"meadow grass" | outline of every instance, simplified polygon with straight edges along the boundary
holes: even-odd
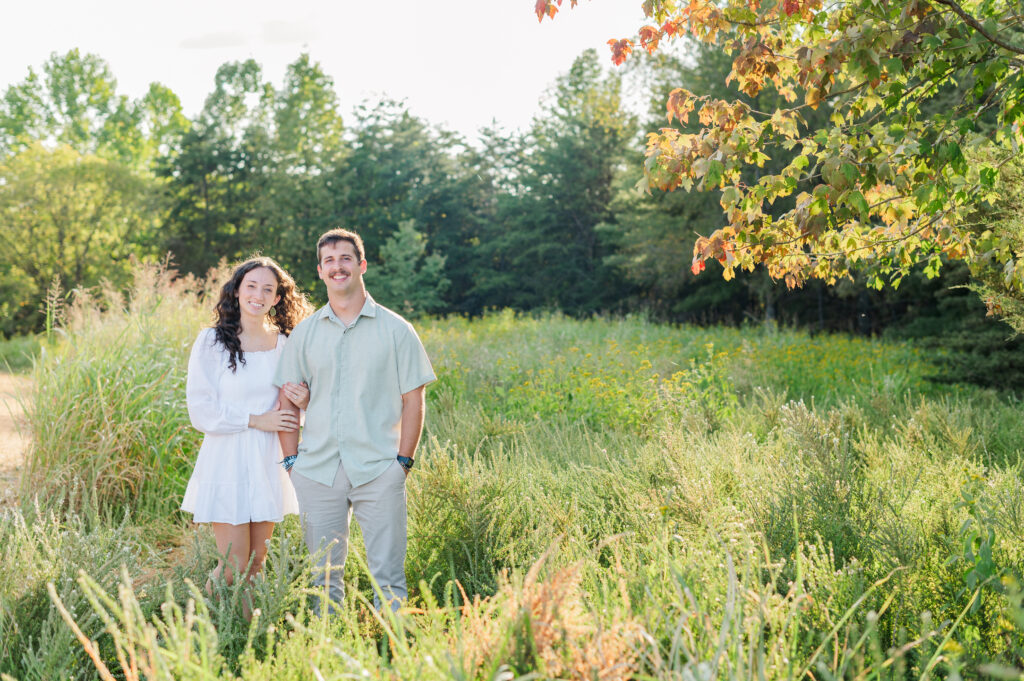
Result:
[[[5,371],[17,373],[23,373],[31,369],[34,360],[41,351],[42,345],[38,337],[29,335],[17,336],[5,339],[0,338],[0,371]]]
[[[348,602],[341,614],[320,619],[306,608],[311,567],[294,518],[275,531],[266,573],[253,589],[259,614],[249,626],[241,617],[237,587],[208,600],[198,589],[216,558],[208,530],[193,531],[177,509],[199,440],[185,417],[183,383],[188,347],[207,315],[199,282],[176,282],[159,270],[143,270],[130,297],[81,298],[65,316],[64,339],[36,362],[36,395],[29,411],[35,440],[23,489],[23,507],[0,516],[0,672],[20,680],[57,678],[434,679],[865,679],[1021,677],[1024,623],[1019,582],[1024,562],[1020,405],[1014,399],[978,389],[932,385],[930,358],[911,345],[782,330],[668,327],[637,319],[572,320],[561,316],[520,317],[506,311],[476,320],[431,320],[417,325],[439,378],[430,389],[427,427],[416,471],[410,478],[409,606],[396,616],[376,614],[358,530],[346,576]]]

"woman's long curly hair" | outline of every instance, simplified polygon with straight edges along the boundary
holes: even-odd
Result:
[[[242,281],[247,273],[261,267],[269,269],[277,279],[278,285],[276,293],[281,298],[273,307],[273,314],[269,316],[270,321],[275,324],[279,331],[287,336],[298,323],[313,311],[305,296],[297,287],[294,281],[273,259],[266,257],[254,257],[238,265],[229,279],[222,287],[219,299],[214,310],[214,327],[216,340],[222,344],[229,352],[229,366],[232,372],[236,371],[238,362],[245,364],[240,338],[241,326],[238,294]]]

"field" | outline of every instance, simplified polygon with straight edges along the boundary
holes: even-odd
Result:
[[[201,281],[174,281],[158,270],[141,270],[129,299],[106,293],[70,306],[30,372],[37,388],[27,410],[34,440],[20,489],[20,505],[0,514],[0,673],[19,681],[59,679],[536,679],[832,679],[1021,678],[1024,631],[1021,585],[1024,556],[1020,402],[1002,394],[928,382],[932,359],[909,345],[762,328],[734,329],[659,326],[640,318],[575,320],[555,315],[524,318],[505,312],[478,319],[431,320],[417,324],[440,379],[429,389],[427,429],[416,470],[410,478],[409,604],[398,616],[375,614],[358,533],[346,577],[349,603],[336,617],[317,618],[306,607],[309,565],[294,518],[276,530],[264,578],[254,586],[258,614],[246,624],[235,588],[207,600],[199,589],[216,559],[211,535],[176,511],[199,439],[184,413],[184,367],[191,341],[207,317]]]

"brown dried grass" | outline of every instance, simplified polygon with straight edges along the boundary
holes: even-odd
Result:
[[[468,599],[461,609],[461,625],[455,638],[450,639],[452,653],[463,662],[463,669],[475,674],[484,668],[507,664],[520,673],[539,671],[546,677],[584,681],[617,681],[632,678],[637,669],[642,628],[630,613],[624,582],[620,586],[624,604],[603,622],[585,606],[581,580],[582,562],[556,571],[549,579],[540,579],[546,554],[531,569],[521,581],[512,581],[505,573],[501,577],[498,591],[493,597]]]

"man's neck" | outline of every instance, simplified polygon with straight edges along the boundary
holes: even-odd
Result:
[[[346,326],[351,324],[359,315],[366,300],[367,295],[364,286],[348,295],[342,295],[328,296],[328,301],[331,308],[334,313]]]

